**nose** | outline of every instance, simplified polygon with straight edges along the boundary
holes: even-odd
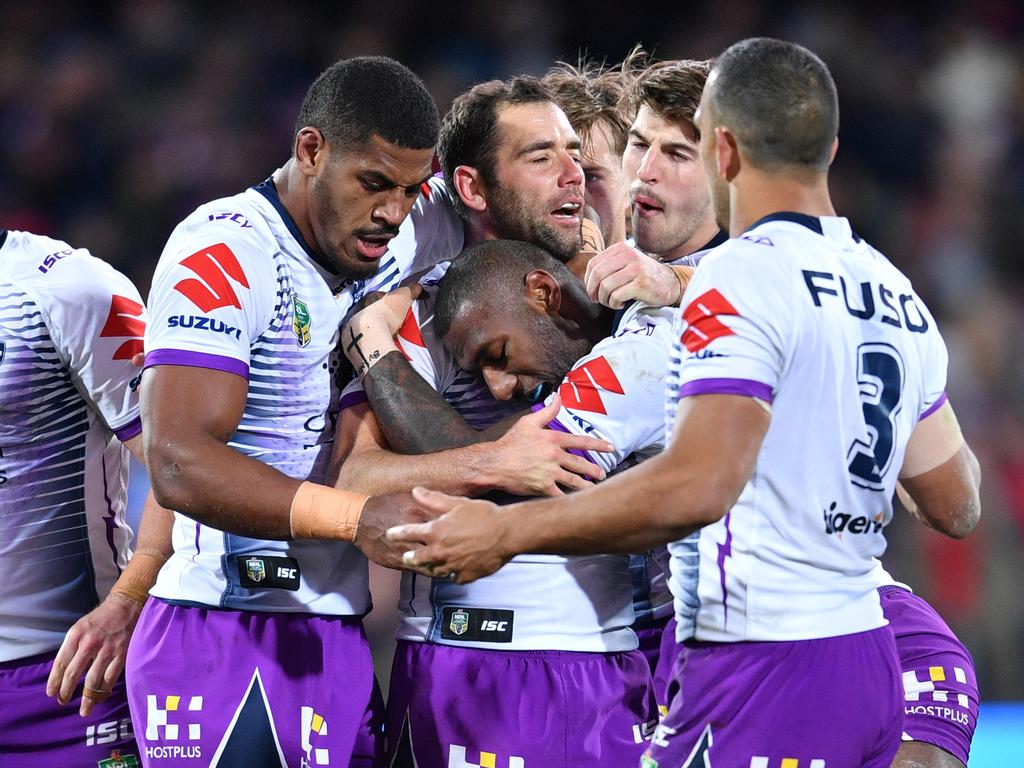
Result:
[[[518,378],[514,375],[494,368],[484,367],[482,370],[482,375],[487,386],[493,396],[500,401],[507,401],[511,399],[514,393]]]
[[[645,152],[637,173],[638,179],[647,183],[656,182],[658,179],[657,157],[653,147],[649,147]]]
[[[407,196],[403,194],[390,194],[385,198],[377,202],[372,213],[372,217],[375,222],[381,223],[385,223],[391,226],[399,226],[404,219],[407,211],[403,205]],[[409,200],[410,207],[414,200]]]
[[[567,152],[564,155],[562,172],[560,178],[560,186],[582,186],[584,182],[584,174],[579,161]]]

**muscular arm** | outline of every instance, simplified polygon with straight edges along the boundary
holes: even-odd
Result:
[[[432,511],[452,510],[429,524],[399,527],[388,534],[391,540],[409,549],[422,544],[410,564],[432,564],[437,572],[455,572],[461,584],[493,572],[514,555],[525,552],[577,554],[640,551],[685,536],[722,518],[735,502],[751,474],[769,423],[769,414],[751,398],[731,395],[702,395],[681,400],[674,437],[665,452],[590,489],[558,499],[522,503],[501,508],[480,501],[468,502],[429,492],[416,494],[419,501]]]
[[[963,440],[952,408],[947,401],[936,411],[918,423],[908,443],[900,482],[912,501],[907,507],[925,523],[936,530],[954,538],[962,538],[972,531],[980,517],[980,465],[967,443]]]
[[[337,487],[369,494],[405,492],[418,485],[426,485],[450,493],[476,495],[492,490],[503,490],[516,495],[562,495],[559,485],[578,490],[592,484],[582,476],[604,478],[601,468],[570,452],[567,448],[586,443],[596,450],[611,449],[610,445],[601,446],[594,439],[549,430],[545,427],[560,409],[560,401],[556,397],[553,402],[536,413],[523,416],[508,433],[496,442],[468,446],[426,455],[400,455],[390,451],[373,411],[365,402],[342,411],[336,435],[332,472],[337,472]]]
[[[181,366],[161,365],[147,370],[143,377],[141,395],[146,457],[156,501],[202,523],[226,532],[266,539],[290,539],[289,517],[291,502],[302,481],[285,475],[255,459],[243,455],[226,444],[240,423],[247,394],[247,381],[242,377],[222,371]]]
[[[366,372],[362,383],[384,436],[394,451],[404,454],[418,454],[429,453],[472,445],[497,439],[515,423],[518,415],[511,416],[483,431],[476,431],[412,367],[400,352],[394,351],[386,355]]]

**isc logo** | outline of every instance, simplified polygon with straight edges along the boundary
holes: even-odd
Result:
[[[280,578],[294,579],[298,578],[298,572],[296,568],[291,568],[280,566],[277,569],[277,576]]]
[[[481,624],[480,631],[491,632],[504,631],[507,629],[508,621],[488,620],[484,620]]]
[[[123,719],[110,721],[88,726],[86,730],[86,746],[109,744],[119,741],[127,741],[135,738],[130,718],[121,718]]]

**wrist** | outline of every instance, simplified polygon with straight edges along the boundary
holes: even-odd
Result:
[[[398,350],[392,333],[385,323],[361,320],[357,317],[347,327],[347,332],[344,344],[345,353],[355,370],[357,378],[364,376],[370,368],[382,359],[390,352]]]
[[[130,561],[113,586],[108,596],[125,600],[132,602],[141,610],[148,598],[149,591],[155,583],[160,570],[167,559],[167,555],[154,548],[140,548],[134,552]]]
[[[293,539],[324,539],[354,542],[360,517],[369,496],[304,481],[298,488],[291,504],[289,525]]]
[[[468,471],[466,479],[466,492],[470,495],[477,495],[497,489],[503,489],[504,477],[502,473],[502,463],[500,459],[500,451],[496,450],[495,443],[479,443],[465,447]]]

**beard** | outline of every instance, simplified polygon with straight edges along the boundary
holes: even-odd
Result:
[[[322,252],[329,265],[334,268],[339,276],[348,279],[357,280],[369,278],[376,273],[379,267],[379,262],[372,262],[347,254],[342,243],[322,242],[318,239],[315,244]],[[340,218],[337,206],[330,191],[317,177],[311,185],[310,194],[316,210],[321,232],[326,233],[337,229],[337,224]],[[355,240],[357,236],[372,234],[369,232],[352,233],[352,248],[355,249]]]
[[[582,219],[579,230],[572,232],[561,230],[551,225],[547,220],[550,211],[558,207],[557,202],[544,210],[540,210],[540,206],[530,206],[525,198],[513,190],[496,183],[490,205],[495,227],[505,239],[521,240],[542,247],[558,260],[564,263],[576,256],[583,248]]]
[[[520,375],[521,382],[524,386],[523,397],[528,402],[537,402],[536,398],[531,398],[531,394],[539,388],[541,401],[551,392],[555,390],[580,359],[591,351],[592,345],[577,327],[558,321],[554,318],[525,311],[519,321],[527,330],[527,336],[536,347],[537,355],[543,362],[536,367],[541,369],[536,375]]]

